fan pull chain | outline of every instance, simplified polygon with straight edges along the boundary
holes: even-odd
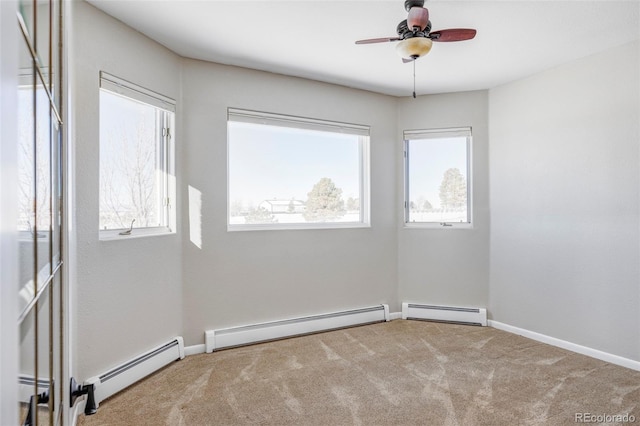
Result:
[[[413,96],[414,100],[416,97],[416,93],[415,89],[416,85],[415,72],[415,65],[416,61],[414,58],[413,63]]]

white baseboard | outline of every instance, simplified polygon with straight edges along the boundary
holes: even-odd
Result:
[[[511,333],[520,335],[527,338],[574,352],[614,364],[635,370],[640,371],[640,361],[637,361],[591,348],[528,330],[513,326],[493,320],[488,320],[488,326]]]
[[[187,356],[205,353],[205,348],[206,348],[205,344],[199,344],[197,345],[187,346],[184,348],[184,352],[185,356]]]
[[[95,384],[95,401],[97,405],[102,401],[160,369],[172,362],[185,358],[183,337],[179,336],[170,341],[138,356],[121,365],[115,367],[100,375],[84,380],[84,384]]]
[[[214,330],[205,330],[205,352],[209,353],[215,350],[250,344],[307,334],[367,324],[376,322],[389,321],[389,306],[384,304],[374,306],[349,310],[275,321]]]
[[[206,344],[196,344],[198,345],[185,346],[184,351],[185,356],[189,356],[194,355],[206,353]],[[388,321],[399,320],[397,319],[402,319],[402,312],[394,312],[389,314]]]
[[[487,326],[487,312],[485,308],[473,307],[446,306],[442,305],[407,303],[402,303],[402,319],[415,319],[451,323],[482,326]]]
[[[85,405],[84,398],[86,398],[86,395],[81,402],[79,399],[74,406],[70,408],[69,413],[69,425],[72,426],[77,426],[78,417],[83,414]]]
[[[402,312],[395,312],[389,314],[389,321],[398,320],[398,319],[402,319]]]
[[[18,378],[18,402],[29,403],[32,395],[33,395],[34,387],[36,380],[32,375],[21,374]],[[49,390],[49,383],[48,378],[42,378],[37,380],[37,394]]]

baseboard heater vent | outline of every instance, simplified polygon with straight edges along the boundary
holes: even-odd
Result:
[[[184,358],[184,343],[182,337],[178,337],[151,350],[98,376],[92,377],[84,382],[85,385],[95,385],[95,399],[97,404],[109,397],[149,375],[172,362]]]
[[[449,306],[431,305],[408,303],[402,303],[402,319],[413,319],[460,324],[483,326],[487,326],[487,316],[486,309],[482,308],[455,307]]]
[[[48,391],[49,387],[49,380],[45,378],[37,379],[36,381],[35,377],[28,375],[18,375],[18,398],[19,402],[29,403],[30,399],[34,392],[34,388],[37,383],[37,393],[39,394],[43,392]]]
[[[389,321],[389,305],[378,305],[376,306],[324,314],[235,327],[215,330],[209,330],[205,332],[205,351],[209,353],[221,349],[274,340],[319,332],[378,322]]]

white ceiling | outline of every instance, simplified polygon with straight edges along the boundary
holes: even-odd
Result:
[[[87,0],[92,4],[182,56],[312,79],[397,96],[410,96],[413,89],[413,65],[402,63],[395,51],[395,43],[355,45],[357,39],[396,36],[396,25],[407,16],[402,0],[387,1],[303,0],[292,1],[116,0]],[[470,1],[433,0],[425,2],[434,30],[461,27],[478,29],[474,40],[454,43],[435,43],[431,52],[416,62],[416,82],[418,94],[426,94],[485,89],[518,79],[581,57],[587,56],[640,38],[640,0],[624,1],[512,1]]]

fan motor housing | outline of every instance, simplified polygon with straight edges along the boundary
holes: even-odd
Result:
[[[432,21],[428,21],[427,25],[423,31],[414,32],[414,31],[408,28],[407,20],[405,19],[398,24],[396,30],[398,35],[403,39],[419,36],[422,37],[427,37],[432,29],[431,22]]]
[[[405,19],[398,24],[397,29],[397,33],[399,36],[403,36],[407,31],[409,31],[408,27],[407,20]]]
[[[412,7],[423,7],[425,2],[424,0],[405,0],[404,5],[405,8],[408,13]]]

